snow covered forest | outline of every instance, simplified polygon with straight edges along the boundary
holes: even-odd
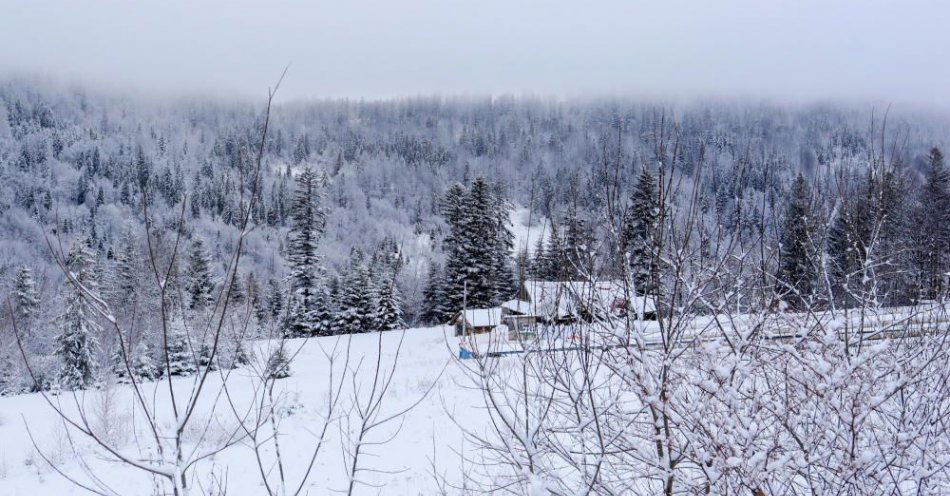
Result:
[[[135,97],[26,79],[0,81],[0,442],[9,434],[43,460],[8,459],[0,447],[0,482],[25,493],[47,475],[66,481],[55,490],[115,494],[524,494],[943,494],[950,490],[950,319],[950,170],[942,152],[950,147],[950,116],[914,108],[709,101],[676,104],[623,99],[443,98],[266,102]],[[532,282],[611,286],[611,301],[588,303],[573,315],[532,320],[530,333],[469,333],[449,327],[468,309],[510,309],[509,301],[531,302]],[[61,434],[52,451],[31,420]],[[393,468],[401,445],[414,461]]]

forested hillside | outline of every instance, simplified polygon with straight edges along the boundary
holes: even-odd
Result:
[[[697,243],[713,251],[717,239],[756,240],[762,266],[777,277],[782,304],[804,306],[803,300],[848,303],[862,267],[876,266],[882,304],[931,299],[945,291],[948,254],[948,179],[941,152],[950,133],[947,117],[925,111],[818,105],[801,106],[715,102],[668,105],[619,100],[562,101],[527,98],[418,98],[384,101],[285,102],[274,107],[263,152],[260,188],[252,188],[263,114],[260,103],[129,97],[26,80],[9,80],[0,84],[0,275],[4,295],[13,295],[42,351],[61,338],[63,309],[83,304],[71,296],[53,254],[59,251],[95,274],[100,292],[117,304],[149,281],[147,254],[169,259],[176,233],[183,234],[180,255],[168,282],[183,309],[196,310],[228,278],[226,271],[240,229],[242,208],[252,204],[243,254],[232,286],[236,295],[253,300],[260,320],[281,315],[284,296],[303,287],[292,269],[307,264],[325,289],[327,314],[306,319],[328,323],[322,334],[361,325],[343,314],[369,296],[352,293],[368,284],[389,289],[388,305],[399,323],[443,319],[459,307],[459,289],[433,288],[447,271],[464,271],[474,245],[492,221],[463,233],[449,207],[478,199],[500,224],[489,255],[484,304],[494,304],[515,291],[518,279],[602,277],[616,275],[618,249],[642,262],[637,281],[648,291],[662,291],[664,266],[648,232],[659,212],[649,198],[662,196],[664,206],[694,199],[704,221]],[[516,207],[549,235],[534,247],[512,237],[505,213]],[[307,187],[318,219],[294,216],[303,171],[313,171]],[[300,252],[299,222],[320,224],[308,251]],[[839,279],[818,285],[818,273],[831,262]],[[134,307],[147,329],[150,309]],[[145,239],[146,219],[156,239]],[[14,352],[8,339],[3,353]]]

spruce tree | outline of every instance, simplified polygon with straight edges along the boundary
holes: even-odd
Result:
[[[99,331],[93,299],[97,297],[98,285],[95,277],[93,256],[85,241],[75,241],[72,245],[66,261],[71,277],[67,279],[63,294],[65,304],[63,313],[60,318],[61,324],[61,332],[57,337],[55,354],[60,358],[62,365],[57,378],[59,385],[65,389],[83,389],[93,384],[96,365],[95,356],[98,350],[97,335]]]
[[[380,287],[375,319],[377,329],[384,331],[400,329],[405,327],[401,305],[400,297],[398,291],[395,274]]]
[[[18,268],[14,277],[13,286],[13,302],[16,313],[18,326],[26,326],[30,324],[37,315],[39,308],[39,302],[38,293],[31,269],[27,265],[22,265]]]
[[[373,295],[368,269],[359,250],[353,250],[348,268],[348,273],[342,285],[340,298],[339,309],[335,316],[333,328],[336,334],[346,334],[366,332],[375,330],[375,313],[376,307]]]
[[[467,261],[464,272],[467,285],[467,299],[469,308],[483,308],[491,306],[495,302],[494,259],[496,253],[495,220],[492,214],[494,210],[493,199],[487,183],[483,178],[479,177],[473,182],[463,208],[462,227],[468,238],[463,248]]]
[[[267,306],[269,318],[278,323],[284,316],[284,294],[279,281],[272,277],[268,282]]]
[[[786,209],[780,236],[780,251],[779,270],[777,274],[777,292],[792,309],[804,309],[815,295],[815,285],[817,281],[817,272],[813,237],[815,233],[815,214],[812,193],[805,178],[799,173],[792,186],[789,203]]]
[[[490,213],[493,217],[493,235],[494,241],[491,259],[491,278],[494,304],[496,304],[511,298],[517,293],[517,283],[512,264],[512,254],[514,247],[514,235],[510,228],[510,205],[499,193],[492,198],[493,207]]]
[[[135,237],[132,230],[131,224],[126,224],[118,247],[115,254],[115,264],[113,282],[115,298],[121,307],[127,307],[135,301],[137,285],[137,268],[141,262],[137,252]]]
[[[861,273],[866,256],[866,243],[869,236],[870,224],[865,210],[866,202],[857,200],[853,198],[842,198],[838,207],[838,211],[829,231],[827,246],[835,300],[840,304],[847,306],[854,303],[853,295],[860,290],[860,286],[863,279]]]
[[[444,294],[445,286],[442,266],[433,262],[430,266],[426,284],[423,294],[423,304],[422,319],[426,322],[431,324],[436,323],[444,323],[451,317],[451,313],[446,304],[446,299]]]
[[[320,189],[323,180],[308,167],[296,177],[296,187],[291,207],[291,228],[288,240],[288,263],[290,267],[289,281],[291,301],[288,317],[287,335],[300,336],[313,335],[321,331],[319,324],[323,310],[319,309],[323,280],[322,261],[317,249],[325,229],[325,213],[322,207]]]
[[[630,209],[626,217],[622,234],[622,241],[624,248],[624,252],[628,257],[631,274],[638,293],[643,294],[653,294],[658,290],[658,255],[656,251],[656,242],[657,226],[659,215],[659,201],[655,179],[645,167],[639,177],[638,182],[631,199]]]
[[[544,236],[539,236],[533,253],[532,254],[528,268],[528,275],[533,279],[540,280],[544,280],[547,275],[545,264],[546,256],[544,246]]]
[[[573,280],[585,279],[589,272],[589,256],[590,244],[583,221],[579,217],[576,211],[572,206],[564,220],[565,231],[564,242],[564,262],[563,271],[566,279]]]
[[[150,349],[145,341],[141,341],[132,349],[127,351],[129,354],[127,365],[122,355],[121,348],[116,349],[112,356],[113,364],[113,373],[119,378],[121,383],[128,381],[128,372],[130,368],[136,381],[148,381],[157,379],[160,375],[160,369],[152,358]]]
[[[921,191],[919,204],[916,209],[916,225],[920,232],[916,258],[919,272],[921,276],[922,296],[927,299],[940,299],[946,294],[946,275],[950,270],[950,172],[946,169],[941,151],[935,147],[929,152],[927,176]]]
[[[246,278],[245,284],[247,291],[247,296],[253,316],[260,325],[268,321],[268,314],[265,299],[261,293],[261,289],[254,272],[249,272]]]
[[[552,222],[550,228],[550,232],[547,238],[547,247],[540,255],[538,264],[541,268],[540,272],[543,274],[542,280],[554,281],[565,280],[567,276],[565,269],[565,255],[562,237],[557,224]]]
[[[229,292],[229,306],[232,308],[242,306],[246,299],[246,295],[245,288],[241,280],[240,273],[235,271],[231,280]]]
[[[169,331],[167,352],[168,356],[168,362],[167,366],[169,375],[176,376],[180,376],[192,374],[197,370],[196,365],[196,358],[191,349],[185,329],[183,318],[180,314],[173,318],[171,327]],[[162,362],[161,367],[165,368],[166,364]]]
[[[440,207],[441,213],[449,227],[449,231],[443,242],[443,250],[446,256],[445,270],[442,274],[442,288],[437,291],[433,290],[429,293],[439,297],[442,301],[430,303],[430,307],[444,309],[445,316],[461,309],[463,302],[468,260],[466,244],[470,242],[470,236],[463,225],[463,212],[466,200],[466,192],[463,186],[455,183],[445,194]]]
[[[187,290],[189,297],[189,305],[191,309],[199,310],[203,309],[213,301],[213,295],[214,285],[211,272],[211,261],[201,238],[196,237],[193,243],[189,256],[189,260],[187,278]]]

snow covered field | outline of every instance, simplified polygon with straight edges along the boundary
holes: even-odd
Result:
[[[483,474],[487,466],[472,435],[506,446],[511,439],[492,432],[491,422],[510,421],[521,429],[518,376],[525,365],[541,378],[560,370],[570,376],[582,377],[582,353],[520,354],[501,359],[457,361],[459,341],[447,326],[287,341],[293,375],[275,382],[274,397],[281,465],[274,456],[270,423],[261,426],[260,465],[250,440],[242,435],[237,419],[247,422],[264,396],[256,373],[273,342],[257,342],[257,361],[246,368],[213,372],[185,437],[185,452],[196,445],[203,451],[238,437],[242,441],[200,460],[189,472],[191,494],[268,495],[263,480],[274,486],[282,469],[289,494],[295,494],[326,424],[329,398],[339,390],[339,399],[310,473],[298,494],[322,495],[346,492],[351,479],[357,481],[354,494],[416,495],[465,493],[445,484],[462,484],[463,475]],[[924,353],[941,341],[912,331],[908,340],[879,341],[852,363],[836,338],[847,321],[852,329],[858,320],[815,313],[819,326],[803,314],[772,314],[768,327],[780,335],[788,328],[827,330],[801,347],[764,345],[758,353],[734,355],[721,340],[703,343],[678,360],[671,414],[679,423],[710,428],[709,435],[695,437],[700,455],[707,449],[728,454],[711,458],[707,474],[681,473],[687,485],[708,476],[724,488],[751,480],[786,481],[797,488],[845,483],[864,488],[889,458],[874,456],[876,448],[891,450],[900,461],[931,455],[932,475],[923,477],[912,469],[898,471],[900,487],[947,488],[940,467],[947,463],[943,430],[922,436],[916,430],[932,424],[950,404],[932,402],[925,394],[943,382],[945,354],[937,347],[936,359]],[[171,494],[161,480],[106,456],[81,435],[70,434],[43,395],[28,394],[0,399],[0,495],[90,494],[56,471],[107,494]],[[77,423],[77,404],[83,405],[91,429],[134,460],[154,461],[154,453],[141,452],[135,436],[150,436],[141,413],[130,410],[134,402],[130,385],[113,385],[90,391],[49,397]],[[575,426],[558,408],[577,406],[554,393],[554,406],[540,417],[532,401],[531,418],[554,426],[541,443],[538,431],[517,441],[546,449],[590,432],[590,418],[581,415]],[[894,309],[870,320],[878,327],[942,329],[946,312]],[[611,380],[592,390],[598,407],[626,412],[645,411],[638,391]],[[384,384],[391,370],[394,374],[378,413],[369,421],[380,425],[364,432],[355,477],[351,477],[353,455],[375,379]],[[730,329],[755,328],[752,316],[737,316],[730,324],[711,317],[693,318],[689,334],[704,341]],[[642,377],[612,374],[608,357],[595,376],[619,378],[656,390],[661,352],[641,356]],[[653,486],[628,485],[639,465],[605,460],[604,483],[649,495]],[[173,430],[167,381],[144,386],[164,431]],[[813,436],[806,455],[795,454],[788,434],[761,405],[796,414],[786,428],[797,435]],[[937,408],[900,423],[892,415],[899,388],[912,400]],[[564,473],[566,488],[580,475],[549,453],[540,458],[548,474]],[[624,427],[613,434],[623,447],[648,445],[641,432]],[[487,398],[465,372],[486,366],[483,384],[491,389],[496,409],[486,409]],[[762,380],[784,380],[782,391],[809,383],[826,392],[816,396],[798,388],[788,399]],[[852,442],[862,456],[837,481],[839,453],[852,449]],[[500,343],[498,332],[475,338],[487,349],[497,345],[513,350],[511,343]],[[188,395],[195,377],[173,379],[176,396]],[[539,456],[513,442],[508,463],[521,463],[520,456]],[[528,492],[547,483],[531,477],[514,494]],[[528,378],[539,393],[558,384]],[[842,427],[834,415],[859,419],[855,425]],[[816,459],[826,466],[809,481]],[[645,322],[641,330],[649,332],[657,323]],[[768,453],[774,463],[763,463],[763,453]],[[376,376],[377,355],[382,373]],[[31,433],[42,455],[33,448]],[[736,435],[749,437],[738,444]]]
[[[385,487],[360,486],[356,494],[433,494],[432,459],[447,478],[455,480],[460,464],[454,450],[461,448],[462,434],[450,419],[450,413],[472,426],[482,418],[474,403],[480,398],[456,386],[458,367],[451,363],[453,354],[457,353],[454,338],[442,334],[446,327],[407,330],[395,376],[383,408],[385,413],[398,411],[427,396],[404,417],[404,423],[395,422],[372,432],[364,442],[367,450],[360,462],[367,470],[359,473],[356,479]],[[69,475],[87,483],[91,471],[118,494],[151,494],[155,482],[142,472],[92,454],[92,450],[82,448],[74,454],[61,421],[39,393],[0,398],[0,495],[89,494],[57,474],[34,450],[29,432],[46,456]],[[349,367],[356,367],[362,357],[361,371],[369,370],[369,360],[375,360],[378,333],[351,336],[289,341],[291,351],[301,347],[299,355],[293,360],[291,377],[277,381],[274,394],[279,397],[280,441],[287,479],[299,483],[324,422],[331,370],[323,353],[352,339]],[[88,406],[90,424],[110,436],[129,451],[135,448],[133,436],[147,434],[141,418],[129,412],[131,387],[118,384],[111,389],[50,397],[68,412],[76,412],[74,400]],[[336,421],[327,431],[327,442],[320,452],[302,494],[327,494],[348,488],[348,469],[341,448],[352,445],[346,430],[357,417],[350,407],[353,403],[353,384],[346,378]],[[253,450],[243,442],[201,462],[198,473],[205,476],[194,482],[208,488],[211,473],[226,484],[228,495],[265,495]],[[227,437],[236,425],[235,416],[224,395],[218,397],[212,416],[210,397],[196,413],[202,420],[199,425],[209,424],[209,436]],[[236,369],[228,380],[228,391],[236,404],[247,405],[255,382],[247,369]],[[383,361],[391,365],[401,332],[383,334]],[[145,391],[156,396],[158,408],[168,408],[166,381],[145,385]],[[185,394],[194,378],[176,378],[175,388]],[[206,389],[216,393],[223,379],[216,371]],[[339,380],[344,365],[336,363],[334,379]],[[82,447],[87,443],[80,436],[72,438]],[[362,373],[359,379],[371,378],[373,373]],[[392,438],[385,445],[371,445]]]

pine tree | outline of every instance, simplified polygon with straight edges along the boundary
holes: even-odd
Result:
[[[192,374],[197,370],[196,365],[196,358],[192,352],[184,326],[183,316],[177,315],[172,321],[169,332],[167,352],[168,356],[168,368],[169,375],[176,376],[180,376]],[[163,362],[162,367],[166,366]]]
[[[241,281],[240,272],[235,271],[231,279],[229,293],[229,306],[232,308],[241,307],[246,298],[246,294],[244,286]]]
[[[443,251],[446,256],[446,262],[444,270],[441,274],[442,287],[437,290],[431,289],[429,294],[440,297],[442,301],[430,302],[429,307],[442,309],[444,318],[461,308],[463,304],[467,263],[466,244],[470,242],[470,237],[463,225],[463,212],[466,199],[466,192],[463,186],[459,184],[453,184],[446,193],[441,202],[440,211],[450,229],[443,242]]]
[[[373,295],[368,269],[359,250],[353,250],[349,264],[347,276],[342,285],[340,298],[339,309],[335,316],[333,328],[336,334],[346,334],[366,332],[375,330],[375,313],[376,307]]]
[[[213,298],[212,293],[214,289],[214,284],[211,273],[211,261],[201,238],[196,238],[193,243],[189,256],[189,261],[187,279],[187,291],[190,298],[189,305],[191,309],[199,310],[203,309],[212,302]]]
[[[423,306],[422,317],[425,322],[430,323],[445,323],[451,316],[451,312],[446,305],[446,300],[444,292],[443,268],[439,265],[433,262],[430,266],[426,284],[423,294]]]
[[[658,288],[658,255],[656,251],[656,236],[659,213],[659,201],[655,179],[645,167],[640,174],[636,188],[632,196],[629,212],[625,220],[622,236],[624,251],[628,257],[631,274],[638,293],[643,294],[654,294]]]
[[[121,379],[127,379],[128,375],[129,368],[137,381],[150,381],[160,378],[160,370],[151,356],[151,350],[144,341],[140,341],[132,350],[129,350],[129,362],[127,366],[121,352],[121,348],[116,350],[112,357],[113,361],[113,370],[116,376]]]
[[[245,281],[245,286],[247,290],[247,296],[254,318],[261,323],[266,322],[268,316],[266,311],[264,298],[261,293],[261,289],[258,283],[254,272],[248,272]]]
[[[291,208],[292,223],[288,241],[288,263],[290,267],[289,283],[291,294],[291,302],[288,323],[288,334],[298,336],[312,335],[320,331],[319,323],[322,311],[319,307],[319,302],[323,276],[322,262],[318,252],[318,246],[325,229],[325,213],[322,208],[320,191],[322,179],[308,167],[295,178],[297,185]]]
[[[835,301],[846,306],[853,304],[853,295],[860,290],[859,286],[863,279],[861,273],[866,256],[866,243],[869,236],[870,225],[868,215],[863,215],[865,202],[856,200],[852,198],[842,198],[835,218],[828,233],[827,247],[830,264],[830,272],[833,280]]]
[[[813,246],[815,231],[815,215],[811,191],[805,179],[800,173],[792,185],[789,203],[786,209],[780,239],[780,264],[777,276],[777,293],[794,309],[803,309],[815,297],[815,285],[817,281],[817,271],[815,263],[815,251]]]
[[[97,297],[98,288],[93,267],[93,256],[85,241],[75,241],[67,257],[67,267],[71,275],[64,288],[64,311],[60,318],[62,324],[61,333],[56,339],[57,346],[55,353],[61,360],[62,366],[57,378],[59,385],[65,389],[81,389],[90,386],[93,382],[96,365],[95,356],[98,349],[97,334],[99,330],[92,298]]]
[[[922,296],[928,299],[942,298],[946,293],[946,275],[950,270],[950,172],[946,169],[942,152],[936,147],[930,151],[926,179],[920,195],[920,200],[916,209],[915,222],[920,234],[916,258],[919,272],[921,276]]]
[[[327,336],[332,334],[334,314],[330,300],[330,296],[327,288],[321,285],[317,290],[314,296],[312,316],[314,325],[314,334],[321,336]]]
[[[528,269],[528,275],[532,278],[538,280],[544,280],[547,275],[545,264],[546,257],[544,245],[544,236],[539,236],[533,253],[532,253]]]
[[[136,243],[131,224],[126,224],[122,234],[121,240],[115,254],[115,263],[113,283],[116,300],[123,308],[135,301],[137,285],[137,268],[141,261],[136,248]]]
[[[493,278],[496,250],[496,220],[492,215],[494,211],[493,198],[486,181],[479,177],[473,183],[464,203],[460,225],[467,241],[460,247],[465,261],[462,282],[467,283],[466,288],[454,287],[454,294],[461,296],[462,292],[467,292],[466,299],[469,308],[484,308],[492,306],[497,300]],[[455,309],[461,309],[461,305],[457,305]]]
[[[18,326],[28,326],[37,315],[39,308],[39,302],[38,293],[31,269],[25,265],[21,265],[16,272],[13,283],[13,302],[16,313]]]
[[[398,288],[397,289],[395,273],[393,276],[380,287],[375,319],[377,329],[384,331],[400,329],[405,327]]]
[[[278,280],[272,277],[268,282],[267,308],[268,310],[269,318],[278,323],[284,316],[284,296],[283,291]]]
[[[547,247],[540,255],[541,258],[537,260],[537,264],[540,268],[540,272],[543,280],[555,281],[564,280],[568,277],[565,271],[565,256],[562,237],[557,224],[552,221],[549,235],[547,238]]]
[[[576,211],[572,206],[563,222],[565,227],[564,246],[564,262],[563,271],[566,279],[573,280],[581,280],[586,278],[589,271],[589,266],[588,252],[590,245],[584,224],[578,216]]]
[[[500,303],[513,297],[517,292],[518,284],[512,267],[512,253],[514,249],[514,235],[510,228],[510,204],[499,193],[492,200],[494,207],[491,212],[494,218],[494,241],[491,263],[491,276],[494,304]]]

